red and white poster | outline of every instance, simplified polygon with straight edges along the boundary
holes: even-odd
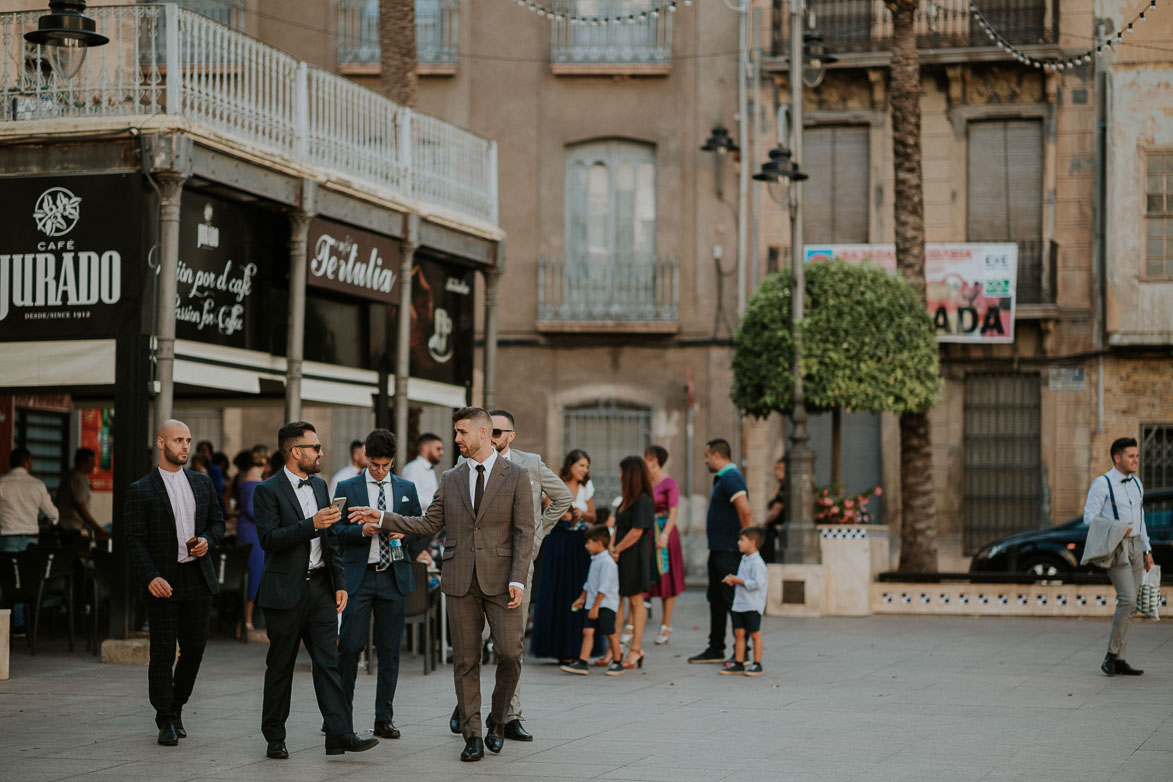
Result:
[[[81,420],[80,447],[91,449],[96,455],[96,470],[89,476],[93,492],[109,492],[113,491],[112,468],[112,457],[113,409],[85,408],[80,410]]]

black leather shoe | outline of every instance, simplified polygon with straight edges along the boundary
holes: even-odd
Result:
[[[188,735],[182,723],[181,715],[177,714],[172,722],[176,735],[179,739],[184,739]]]
[[[393,722],[389,721],[375,721],[373,733],[376,736],[389,739],[399,739],[401,734],[398,728],[394,726]]]
[[[520,718],[508,721],[504,726],[504,737],[510,740],[523,741],[533,741],[533,736],[522,727]]]
[[[379,743],[377,738],[362,739],[351,733],[350,735],[333,739],[327,738],[325,745],[325,751],[327,755],[340,755],[346,752],[362,752],[371,749]]]
[[[1132,668],[1125,660],[1117,659],[1115,663],[1115,670],[1117,674],[1123,675],[1136,676],[1143,675],[1143,670]]]
[[[484,738],[484,746],[494,753],[499,753],[503,747],[505,738],[503,726],[495,723],[491,718],[486,721],[486,732]]]
[[[451,732],[455,734],[461,734],[461,723],[459,711],[459,705],[454,710],[450,719],[449,727]]]
[[[1109,676],[1115,675],[1117,671],[1116,666],[1117,662],[1116,655],[1112,653],[1107,653],[1101,666],[1103,673]]]
[[[460,756],[460,761],[473,762],[481,760],[484,756],[484,745],[480,736],[467,739],[465,747]]]
[[[284,741],[272,741],[268,743],[266,757],[273,759],[287,759],[289,755],[286,745]]]
[[[159,729],[157,743],[164,746],[177,746],[178,742],[178,738],[174,726],[171,722],[165,722]]]

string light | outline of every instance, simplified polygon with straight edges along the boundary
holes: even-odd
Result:
[[[1126,26],[1095,44],[1093,48],[1070,57],[1041,59],[1023,51],[998,32],[977,6],[974,0],[969,1],[970,14],[995,45],[1012,56],[1016,60],[1025,65],[1049,71],[1060,71],[1076,67],[1081,64],[1090,63],[1094,54],[1102,53],[1104,46],[1111,50],[1122,43],[1125,33],[1133,34],[1136,22],[1145,23],[1148,15],[1157,8],[1157,0],[1151,0],[1146,8],[1142,10]]]
[[[637,21],[645,21],[649,18],[657,20],[662,12],[675,13],[679,6],[687,7],[692,5],[692,0],[669,0],[655,4],[652,8],[636,13],[630,12],[607,15],[581,16],[576,13],[549,8],[533,0],[515,0],[517,5],[541,17],[574,25],[597,27],[606,27],[610,25],[634,25]]]

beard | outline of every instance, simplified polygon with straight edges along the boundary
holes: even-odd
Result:
[[[188,461],[188,455],[181,455],[180,451],[164,446],[163,452],[165,460],[171,464],[178,466],[184,466]]]
[[[318,474],[321,471],[319,459],[315,458],[306,461],[299,462],[299,466],[300,470],[308,475]]]

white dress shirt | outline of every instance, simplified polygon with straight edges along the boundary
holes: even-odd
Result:
[[[328,485],[328,492],[331,497],[335,496],[336,491],[338,484],[345,480],[358,476],[363,470],[357,467],[352,464],[348,464],[336,472],[331,478]]]
[[[366,478],[366,485],[368,492],[368,506],[372,508],[378,508],[379,483],[374,480],[368,471],[364,470],[363,473]],[[384,499],[386,510],[394,510],[394,489],[389,473],[383,480]],[[371,536],[368,558],[368,564],[379,564],[379,534]]]
[[[44,513],[51,524],[57,524],[59,516],[58,511],[51,499],[45,484],[33,476],[23,467],[16,467],[0,479],[0,535],[37,535],[39,531],[38,524],[38,512]]]
[[[422,510],[426,510],[431,503],[438,486],[438,478],[431,462],[420,455],[403,467],[400,476],[416,485],[417,494]]]
[[[285,467],[284,472],[286,477],[290,482],[298,499],[305,518],[312,518],[319,510],[312,486],[308,484],[298,489],[299,483],[304,480]],[[322,550],[320,536],[316,534],[310,541],[311,546],[308,569],[312,570],[323,566]]]
[[[1084,521],[1087,525],[1097,516],[1114,518],[1111,499],[1111,494],[1115,495],[1116,508],[1120,520],[1129,522],[1129,536],[1139,536],[1143,552],[1152,551],[1144,519],[1143,506],[1143,490],[1136,476],[1125,476],[1114,467],[1104,476],[1098,476],[1090,486],[1084,509]],[[1108,481],[1111,481],[1112,493],[1110,494]]]
[[[767,600],[767,589],[769,577],[767,566],[759,552],[743,555],[736,576],[745,582],[744,586],[740,585],[735,585],[735,593],[731,611],[738,612],[755,611],[759,613],[764,613]]]
[[[175,522],[178,550],[178,563],[193,562],[195,558],[188,552],[187,541],[195,535],[195,524],[196,502],[189,480],[181,468],[172,472],[160,468],[159,473],[162,478],[171,506]]]

